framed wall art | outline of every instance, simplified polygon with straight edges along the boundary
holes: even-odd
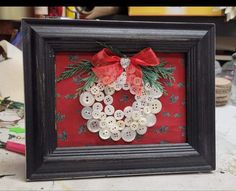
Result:
[[[215,169],[215,126],[214,73],[215,29],[213,24],[170,23],[128,21],[84,21],[44,19],[24,19],[22,22],[24,65],[26,125],[27,170],[26,175],[28,181],[59,179],[105,177],[178,173],[199,172],[208,172]]]

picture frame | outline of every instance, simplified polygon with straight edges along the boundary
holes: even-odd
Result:
[[[215,169],[215,103],[214,80],[215,28],[214,24],[172,23],[128,21],[104,21],[40,19],[22,19],[23,46],[24,72],[25,98],[26,126],[26,180],[31,181],[80,178],[108,177],[163,174],[178,173],[209,172]],[[120,41],[119,48],[123,50],[128,47],[135,52],[145,45],[154,47],[160,52],[177,52],[184,53],[186,62],[185,66],[186,72],[186,121],[187,125],[186,132],[187,139],[186,143],[168,144],[122,145],[78,147],[57,147],[57,133],[55,127],[55,68],[54,63],[55,53],[63,51],[98,51],[98,47],[94,45],[95,41],[105,41],[111,43]],[[132,42],[139,42],[134,46],[129,46]]]

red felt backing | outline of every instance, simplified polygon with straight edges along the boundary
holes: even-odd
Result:
[[[162,108],[161,112],[157,114],[157,122],[155,126],[149,127],[147,133],[142,136],[137,136],[133,142],[127,143],[121,140],[117,142],[110,140],[101,140],[97,134],[88,131],[86,125],[87,120],[83,119],[81,115],[82,106],[77,99],[72,99],[76,89],[81,85],[80,77],[76,76],[56,83],[56,125],[58,137],[57,141],[58,147],[70,147],[87,146],[108,145],[139,144],[151,144],[174,143],[182,143],[186,141],[186,112],[185,99],[186,95],[185,88],[185,67],[184,54],[176,53],[157,53],[158,56],[168,62],[167,66],[171,66],[175,67],[174,74],[175,81],[171,83],[167,81],[162,81],[169,95],[164,95],[159,99],[162,103]],[[56,77],[58,77],[68,64],[75,63],[82,59],[91,59],[92,54],[71,53],[61,52],[56,55],[55,63],[56,73]],[[121,90],[123,91],[116,92],[113,96],[114,100],[115,100],[113,104],[116,109],[122,109],[126,106],[131,105],[134,101],[134,96],[127,91]]]

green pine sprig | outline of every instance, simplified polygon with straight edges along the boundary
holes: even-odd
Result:
[[[60,82],[62,80],[67,79],[75,75],[75,74],[82,75],[82,74],[90,72],[92,69],[92,63],[88,60],[82,60],[80,63],[76,64],[69,64],[65,69],[56,80],[56,82]]]
[[[110,50],[111,51],[115,54],[121,57],[125,57],[127,56],[123,54],[119,49],[115,48],[110,45],[108,45],[102,42],[98,42],[97,40],[97,43],[103,47],[104,47]]]

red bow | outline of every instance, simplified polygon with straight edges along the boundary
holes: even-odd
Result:
[[[124,70],[124,69],[121,65],[121,58],[113,53],[113,52],[106,48],[104,48],[92,57],[93,71],[96,75],[103,83],[105,85],[109,84],[115,81],[121,74]],[[160,60],[159,59],[151,48],[146,48],[141,51],[133,56],[129,58],[130,62],[130,63],[126,69],[126,73],[127,77],[126,82],[128,84],[140,95],[142,88],[142,78],[143,76],[142,71],[140,66],[155,66],[160,64]]]

